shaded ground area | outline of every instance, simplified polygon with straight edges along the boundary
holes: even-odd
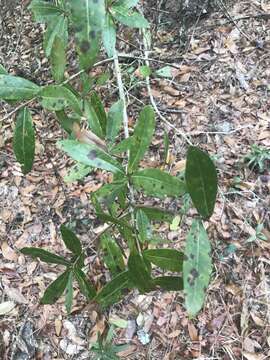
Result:
[[[64,135],[51,115],[34,103],[31,107],[38,138],[36,158],[33,171],[24,177],[13,156],[11,140],[14,126],[14,115],[8,115],[15,108],[6,104],[1,104],[0,157],[0,246],[0,303],[9,301],[10,311],[0,313],[0,359],[88,359],[88,345],[95,340],[97,331],[103,331],[108,320],[119,324],[119,319],[127,320],[127,328],[116,327],[115,343],[126,343],[130,337],[129,346],[123,356],[130,359],[233,359],[262,360],[270,357],[270,285],[269,281],[270,223],[270,187],[269,160],[263,161],[263,168],[249,167],[243,160],[254,144],[269,150],[270,146],[270,69],[270,26],[269,19],[270,7],[266,2],[240,1],[226,10],[218,8],[201,19],[197,17],[189,29],[186,38],[182,39],[177,24],[167,24],[170,10],[161,6],[153,8],[150,0],[145,11],[153,17],[153,38],[151,58],[162,62],[151,61],[153,70],[163,68],[168,62],[173,64],[172,77],[162,78],[153,72],[151,80],[152,92],[159,109],[169,122],[170,155],[168,168],[174,175],[184,170],[186,143],[177,133],[177,129],[189,135],[193,143],[199,145],[213,155],[219,172],[220,190],[214,215],[207,225],[213,248],[214,271],[205,306],[196,319],[190,320],[184,310],[182,293],[152,293],[144,296],[134,292],[102,315],[86,306],[84,298],[75,290],[75,302],[72,314],[66,317],[63,300],[52,306],[39,306],[38,302],[45,286],[59,274],[59,269],[24,257],[17,250],[24,246],[37,246],[64,253],[59,233],[59,224],[69,222],[86,245],[101,226],[94,218],[88,195],[110,179],[101,171],[97,171],[82,182],[69,185],[62,180],[72,162],[56,149],[55,142]],[[13,8],[6,2],[1,14],[0,36],[0,60],[10,72],[46,84],[50,79],[47,60],[42,51],[41,27],[32,23],[24,3]],[[130,128],[139,107],[149,101],[145,84],[136,71],[143,62],[137,59],[123,60],[122,65],[129,102]],[[187,227],[196,211],[190,208],[185,216],[183,226],[175,231],[165,224],[157,228],[159,234],[168,238],[168,246],[183,249]],[[143,165],[162,166],[164,123],[160,120],[150,155]],[[121,51],[143,57],[140,47],[140,38],[123,29],[119,46]],[[107,274],[94,248],[90,247],[87,260],[91,275],[98,284]],[[105,96],[108,106],[117,98],[117,91],[113,86],[113,74],[111,63],[93,70],[98,73],[110,71],[112,80],[97,89]],[[75,69],[73,55],[69,54],[71,67],[70,76]],[[145,346],[142,342],[147,333],[151,339]],[[164,204],[177,209],[182,204]]]

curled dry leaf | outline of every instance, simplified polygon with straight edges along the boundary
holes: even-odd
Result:
[[[14,301],[5,301],[7,302],[0,303],[0,315],[4,315],[10,312],[16,305]]]
[[[18,256],[14,250],[10,247],[6,241],[4,241],[1,247],[2,249],[2,253],[4,257],[4,258],[10,261],[17,261],[18,257]]]

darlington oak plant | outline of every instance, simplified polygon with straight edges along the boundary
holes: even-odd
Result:
[[[112,182],[104,185],[90,197],[97,217],[108,225],[99,237],[99,250],[103,260],[111,275],[111,280],[102,287],[92,281],[84,264],[85,250],[76,236],[67,226],[61,225],[62,238],[70,253],[68,259],[42,249],[31,247],[21,249],[22,253],[49,263],[63,265],[64,271],[46,290],[41,300],[41,304],[53,304],[65,291],[67,312],[71,312],[73,296],[73,284],[75,280],[88,301],[97,303],[103,308],[118,301],[124,290],[137,288],[142,294],[160,288],[169,291],[184,291],[185,304],[189,314],[193,317],[201,309],[211,274],[211,247],[203,222],[212,215],[216,199],[217,187],[217,175],[215,167],[209,156],[199,148],[189,145],[184,178],[175,177],[158,168],[141,168],[140,164],[151,143],[155,128],[155,113],[151,106],[144,106],[139,114],[131,137],[128,128],[126,104],[116,46],[116,34],[118,23],[134,28],[141,28],[144,37],[149,36],[149,23],[136,8],[139,0],[59,0],[55,1],[33,0],[29,6],[36,21],[45,25],[43,44],[45,53],[50,61],[53,84],[39,86],[29,80],[8,74],[4,67],[0,65],[0,98],[12,104],[23,101],[22,105],[15,105],[17,111],[13,145],[15,154],[24,174],[30,171],[33,165],[35,148],[35,132],[28,104],[35,100],[45,109],[53,112],[66,133],[66,138],[57,143],[58,148],[69,155],[77,164],[70,170],[69,179],[83,178],[96,169],[102,169],[113,174]],[[181,200],[188,193],[199,214],[194,217],[187,239],[184,253],[175,249],[162,248],[152,227],[153,222],[171,222],[176,215],[163,209],[144,206],[138,203],[138,197],[146,196],[163,199],[168,197]],[[106,112],[99,96],[94,90],[95,78],[90,74],[101,47],[102,43],[109,59],[113,60],[120,99]],[[66,79],[66,53],[70,35],[74,37],[79,68],[79,72]],[[76,77],[79,83],[77,88],[69,83]],[[125,139],[121,139],[120,132],[123,125]],[[89,129],[80,130],[86,122]],[[158,276],[153,275],[152,266],[157,274],[166,274]]]

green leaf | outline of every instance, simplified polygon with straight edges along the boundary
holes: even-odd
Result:
[[[120,130],[122,124],[123,118],[123,112],[124,108],[123,101],[119,100],[110,107],[108,114],[107,126],[106,133],[106,137],[110,142],[114,142],[114,141]]]
[[[62,13],[63,13],[63,9],[59,8],[61,7],[56,6],[49,2],[45,0],[32,0],[28,8],[31,10],[34,16],[35,21],[43,23],[50,21],[56,16]]]
[[[94,167],[99,168],[115,173],[120,172],[124,174],[124,170],[120,164],[105,152],[95,145],[87,144],[80,143],[74,140],[64,140],[57,143],[59,148],[67,153],[71,157],[75,160],[86,165]]]
[[[45,108],[51,111],[57,111],[62,110],[69,105],[74,111],[80,115],[82,114],[80,102],[77,98],[70,90],[63,86],[59,85],[50,85],[43,87],[39,94],[41,98],[41,105]]]
[[[47,27],[46,31],[44,35],[43,45],[46,57],[50,57],[52,50],[56,37],[60,39],[62,43],[62,47],[65,49],[67,47],[68,39],[68,21],[66,17],[63,15],[61,15],[54,18],[53,21],[50,21]]]
[[[187,189],[191,197],[193,203],[200,215],[204,218],[208,218],[213,214],[216,199],[217,191],[217,174],[216,169],[214,164],[208,155],[204,152],[196,147],[190,146],[188,150],[186,168],[185,176],[186,180]]]
[[[145,66],[140,66],[139,69],[140,75],[144,78],[149,77],[151,74],[151,68],[149,66],[143,65]]]
[[[120,226],[118,227],[127,228],[129,229],[132,230],[134,229],[125,221],[121,219],[116,218],[105,213],[97,213],[96,215],[103,221],[107,223],[111,223]]]
[[[153,135],[155,127],[155,115],[152,106],[145,106],[140,113],[139,118],[134,130],[133,139],[130,149],[130,156],[129,160],[128,169],[130,173],[135,170],[136,170],[138,166],[140,161],[143,157],[149,146],[152,140]]]
[[[77,50],[79,57],[79,62],[82,69],[88,70],[93,64],[98,53],[99,49],[99,45],[101,32],[104,27],[105,23],[105,0],[69,0],[69,3],[71,11],[71,19],[73,23],[73,27],[75,32],[75,39],[77,46]]]
[[[121,250],[119,246],[114,239],[110,234],[104,234],[101,238],[101,246],[105,254],[104,257],[104,261],[106,265],[112,274],[113,275],[114,275],[124,270],[125,266],[123,259],[123,256]]]
[[[136,212],[136,228],[137,226],[139,240],[143,243],[147,242],[150,238],[151,240],[152,230],[151,225],[149,220],[147,216],[143,210],[142,209],[138,209]]]
[[[9,100],[25,100],[29,99],[34,98],[39,91],[40,90],[39,86],[38,86],[32,82],[23,78],[10,75],[0,75],[0,99]]]
[[[157,221],[162,221],[171,223],[175,215],[174,214],[174,213],[169,211],[158,208],[153,207],[141,206],[136,206],[136,209],[141,209],[147,216],[150,220]]]
[[[129,9],[124,6],[113,5],[110,9],[110,11],[113,17],[121,23],[129,27],[134,28],[146,28],[150,27],[148,22],[142,15],[135,11]]]
[[[8,73],[4,66],[1,64],[0,65],[0,75],[8,75]]]
[[[128,262],[129,276],[130,280],[133,284],[133,285],[137,287],[141,293],[144,293],[153,290],[153,280],[152,280],[149,267],[146,262],[144,258],[139,254],[131,254],[129,257]]]
[[[61,265],[70,266],[70,262],[65,259],[64,257],[56,255],[50,252],[45,250],[32,247],[24,247],[26,248],[22,248],[20,251],[22,254],[31,256],[33,258],[38,258],[42,261],[46,262],[47,263],[59,264]]]
[[[106,134],[107,120],[107,115],[101,100],[99,96],[96,92],[92,92],[90,99],[91,104],[99,120],[100,125],[102,129],[103,135],[104,138]]]
[[[66,288],[65,300],[65,304],[66,310],[68,314],[70,313],[72,309],[73,297],[73,274],[71,270],[69,273],[69,275]]]
[[[185,193],[185,185],[182,181],[177,178],[172,176],[169,174],[158,169],[154,169],[148,168],[150,169],[141,170],[136,172],[131,176],[131,180],[134,186],[138,190],[143,189],[146,194],[152,196],[163,198],[166,196],[177,197]]]
[[[110,207],[115,200],[119,195],[121,193],[125,192],[127,186],[127,182],[124,178],[124,180],[116,181],[112,183],[103,185],[100,189],[95,192],[95,196],[96,195],[98,200],[102,203],[108,208]]]
[[[35,134],[32,120],[30,112],[27,107],[23,107],[18,113],[16,117],[16,123],[13,140],[13,147],[14,151],[17,161],[21,164],[23,173],[25,174],[31,171],[34,159],[35,151]]]
[[[119,143],[111,148],[110,151],[111,154],[117,154],[122,153],[127,151],[131,148],[133,140],[133,138],[132,136],[123,140]]]
[[[175,272],[180,272],[182,271],[183,263],[183,254],[180,252],[174,249],[149,249],[151,250],[146,250],[143,252],[143,256],[152,263],[161,268],[165,270],[167,270]]]
[[[40,301],[41,304],[54,304],[60,297],[63,293],[68,283],[69,278],[70,274],[70,270],[67,270],[62,274],[53,282],[49,285],[49,286],[45,291],[43,296]]]
[[[62,82],[64,78],[64,74],[65,70],[66,62],[65,45],[63,41],[60,37],[56,36],[53,43],[52,47],[51,56],[50,54],[51,69],[52,75],[55,81],[58,83]]]
[[[116,43],[116,27],[114,23],[113,18],[108,14],[106,14],[105,23],[104,30],[103,28],[102,34],[103,44],[105,49],[108,56],[109,57],[113,57],[115,53]]]
[[[167,291],[178,291],[183,290],[183,279],[179,277],[173,276],[164,276],[162,277],[158,277],[153,279],[156,286],[158,286]]]
[[[139,2],[139,0],[120,0],[116,2],[117,6],[124,6],[126,8],[131,8],[136,6]]]
[[[80,269],[75,269],[74,272],[74,274],[79,285],[79,287],[84,296],[89,300],[93,299],[96,295],[96,292],[94,288],[87,278],[84,272]]]
[[[99,304],[100,302],[103,307],[110,305],[118,300],[122,290],[129,287],[129,273],[128,271],[124,271],[119,274],[115,276],[112,280],[105,285],[97,295],[95,299]]]
[[[156,75],[160,77],[167,78],[171,78],[173,77],[172,72],[173,68],[170,66],[166,66],[156,71]]]
[[[70,183],[74,182],[78,180],[81,180],[87,176],[93,169],[92,167],[79,163],[77,163],[70,169],[68,174],[66,176],[65,174],[64,180],[65,182]]]
[[[68,116],[64,110],[59,110],[61,111],[55,111],[55,114],[60,125],[70,136],[73,130],[73,126],[74,122],[78,122],[79,121],[75,118]]]
[[[104,138],[104,134],[100,123],[99,118],[94,108],[89,100],[85,100],[84,104],[85,114],[88,123],[90,128],[94,134],[95,134],[100,138]]]
[[[61,225],[60,229],[63,240],[67,248],[74,254],[78,256],[81,255],[82,251],[82,247],[79,239],[78,238],[70,229],[63,225]]]
[[[183,263],[183,272],[185,301],[185,305],[189,315],[194,316],[199,312],[202,307],[204,302],[205,292],[209,284],[212,267],[211,258],[211,246],[207,234],[201,221],[199,220],[193,220],[190,231],[187,236],[185,252],[185,259]]]

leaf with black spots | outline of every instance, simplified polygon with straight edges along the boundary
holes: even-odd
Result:
[[[0,99],[7,100],[27,100],[33,98],[37,95],[40,90],[40,87],[29,80],[11,75],[2,74],[0,77]]]
[[[71,12],[71,19],[73,26],[75,34],[75,40],[79,57],[80,67],[85,70],[88,70],[94,63],[100,47],[100,42],[101,32],[105,25],[105,0],[69,0],[69,4]]]
[[[152,106],[145,106],[139,114],[139,118],[135,127],[134,132],[132,138],[133,139],[130,148],[130,154],[129,158],[128,169],[129,173],[131,173],[138,168],[139,162],[143,158],[145,153],[149,147],[151,143],[154,132],[155,126],[155,115]]]
[[[166,196],[173,197],[177,197],[182,195],[186,192],[185,184],[180,180],[178,178],[171,175],[158,169],[154,169],[148,168],[150,169],[141,170],[136,172],[131,176],[131,180],[134,187],[138,190],[142,190],[148,195],[163,198]]]
[[[21,165],[23,173],[25,174],[31,171],[34,160],[35,150],[35,135],[32,118],[30,112],[27,107],[23,107],[18,113],[16,117],[16,123],[13,140],[13,147],[15,155],[17,160]]]
[[[191,228],[187,236],[185,252],[185,258],[183,264],[183,277],[184,283],[185,305],[190,316],[194,316],[199,312],[203,305],[205,296],[205,292],[208,286],[212,269],[211,252],[211,246],[205,229],[202,222],[196,219],[192,223]]]
[[[57,143],[59,148],[67,153],[70,157],[79,162],[85,165],[91,166],[96,168],[100,168],[114,173],[118,173],[119,172],[124,174],[124,170],[122,166],[114,159],[108,154],[97,146],[93,144],[84,144],[74,140],[64,140]]]

